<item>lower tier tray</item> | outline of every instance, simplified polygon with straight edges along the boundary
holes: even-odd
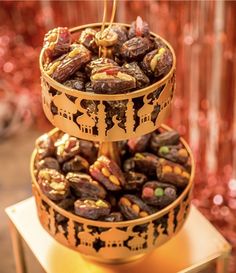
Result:
[[[227,261],[231,248],[229,244],[198,210],[192,205],[189,216],[180,232],[171,240],[154,251],[149,255],[139,261],[116,265],[109,265],[91,262],[78,253],[60,244],[51,237],[43,228],[38,219],[34,198],[30,198],[5,209],[12,225],[12,238],[14,242],[18,233],[24,240],[43,268],[46,273],[120,273],[128,273],[132,272],[139,273],[175,273],[194,272],[211,273],[216,272],[218,273],[227,272]],[[19,258],[22,254],[15,251],[16,261],[18,261],[18,272],[27,272],[21,270],[25,266],[19,263]],[[21,249],[15,245],[15,250]],[[33,269],[29,269],[28,272],[33,272]]]

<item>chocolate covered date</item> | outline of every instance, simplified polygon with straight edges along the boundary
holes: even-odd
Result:
[[[62,199],[66,198],[69,193],[69,186],[68,182],[64,176],[64,175],[53,169],[43,169],[39,171],[38,176],[38,182],[41,189],[44,194],[50,199],[56,201],[62,200]]]
[[[135,37],[127,41],[121,46],[120,51],[121,56],[125,59],[131,61],[138,61],[142,59],[146,53],[147,53],[154,48],[152,47],[154,46],[151,40],[145,37]]]
[[[67,174],[66,179],[68,180],[69,184],[74,190],[77,196],[82,197],[99,199],[98,198],[104,199],[106,195],[106,191],[102,185],[97,182],[98,181],[93,180],[91,176],[83,173],[73,173],[71,172]]]
[[[93,91],[96,93],[106,93],[110,94],[123,93],[127,92],[127,91],[136,87],[136,79],[133,77],[122,71],[122,68],[114,66],[115,67],[108,66],[99,69],[90,77],[92,85]]]
[[[145,183],[142,190],[142,198],[144,202],[150,205],[157,206],[159,207],[157,208],[162,208],[168,205],[172,202],[177,198],[176,188],[172,185],[171,184],[163,183],[155,181],[150,181],[146,183]]]
[[[65,134],[55,142],[56,151],[56,155],[58,160],[60,163],[65,161],[71,158],[77,154],[79,153],[79,141],[77,138],[69,136],[68,134]]]
[[[45,61],[49,61],[59,56],[68,52],[70,48],[71,40],[71,35],[68,28],[66,27],[59,27],[51,30],[45,35],[43,49],[44,47],[44,53],[47,60]]]
[[[79,200],[75,201],[74,206],[74,208],[75,214],[85,218],[96,220],[97,219],[104,216],[108,216],[110,212],[110,204],[105,201],[100,199],[96,200],[90,199],[86,199],[84,200]]]
[[[152,75],[155,77],[165,76],[170,70],[172,66],[173,61],[173,57],[171,51],[166,47],[161,47],[160,49],[156,49],[152,51],[147,54],[146,55],[143,60],[143,66],[144,70],[148,75]]]
[[[74,73],[91,60],[91,52],[86,48],[82,45],[78,44],[74,44],[72,45],[71,46],[71,51],[48,65],[45,68],[46,73],[50,76],[55,80],[61,83],[62,83],[72,76]]]
[[[190,178],[190,175],[184,167],[176,163],[170,161],[163,158],[160,158],[158,163],[156,171],[157,177],[161,182],[167,182],[172,184],[176,186],[181,188],[185,187],[188,183]]]
[[[173,162],[180,163],[178,164],[184,165],[187,163],[189,156],[187,150],[180,144],[181,145],[176,145],[162,146],[159,148],[157,153],[159,157],[162,157],[169,160]]]
[[[150,148],[151,148],[153,152],[157,153],[158,149],[162,146],[171,145],[176,145],[179,143],[180,137],[178,132],[174,131],[169,131],[158,134],[156,133],[154,133],[152,134],[150,142]]]
[[[123,174],[121,170],[117,164],[116,163],[105,156],[100,156],[94,163],[94,164],[90,166],[90,173],[92,177],[104,185],[106,189],[110,190],[111,191],[116,191],[121,189],[125,182],[125,179]]]
[[[145,217],[151,214],[152,212],[151,208],[141,200],[141,199],[134,195],[127,194],[123,196],[122,196],[119,201],[119,206],[122,213],[127,220],[131,220],[139,218]]]
[[[89,166],[89,164],[87,160],[82,157],[78,155],[77,155],[71,159],[63,164],[62,168],[63,172],[67,173],[70,172],[82,172],[80,171],[88,172]]]
[[[141,173],[135,172],[129,171],[131,172],[125,173],[125,181],[126,181],[124,185],[124,189],[128,191],[132,191],[141,189],[142,185],[148,180],[146,175],[145,175]]]

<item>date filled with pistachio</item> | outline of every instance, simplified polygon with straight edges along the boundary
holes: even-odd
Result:
[[[46,196],[50,199],[56,201],[62,200],[62,199],[66,198],[70,191],[69,186],[69,184],[64,175],[53,169],[43,169],[39,171],[38,176],[38,182],[41,189]]]
[[[104,217],[109,215],[110,211],[110,204],[105,201],[100,199],[96,200],[90,199],[85,199],[83,200],[79,200],[75,201],[74,206],[75,214],[76,214],[82,217],[95,220],[101,217]]]

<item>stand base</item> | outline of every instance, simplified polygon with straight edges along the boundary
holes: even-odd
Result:
[[[33,198],[29,198],[6,209],[9,218],[11,223],[12,239],[17,244],[20,235],[29,247],[39,262],[47,273],[76,273],[80,272],[87,273],[127,273],[131,272],[140,273],[173,273],[198,272],[211,273],[215,272],[220,273],[227,272],[227,261],[231,248],[228,243],[196,208],[192,207],[188,218],[184,226],[178,234],[171,240],[148,255],[136,261],[124,264],[111,265],[94,262],[85,258],[77,252],[63,246],[57,242],[42,228],[37,217],[35,202]],[[21,247],[14,246],[14,250],[15,259],[17,263],[17,273],[25,273],[26,271]],[[34,272],[32,268],[29,272]]]

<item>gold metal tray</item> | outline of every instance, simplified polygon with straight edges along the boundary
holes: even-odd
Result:
[[[35,197],[39,219],[43,227],[58,241],[64,245],[78,251],[83,254],[100,261],[108,263],[116,263],[125,262],[140,258],[143,255],[160,246],[174,236],[181,228],[189,212],[195,167],[191,150],[182,137],[181,139],[182,143],[190,155],[192,168],[189,183],[178,198],[168,206],[158,212],[143,218],[128,221],[118,222],[104,222],[91,220],[80,217],[62,209],[44,195],[40,189],[35,177],[34,164],[36,155],[36,151],[33,152],[31,160],[31,172],[33,184],[33,193]],[[55,220],[57,213],[67,219],[65,226],[60,226]],[[50,132],[51,136],[56,133],[58,129],[55,129]],[[169,127],[162,125],[162,129],[171,130]]]
[[[44,112],[49,121],[56,127],[69,134],[84,139],[96,141],[117,141],[131,138],[146,134],[155,130],[167,117],[170,109],[170,105],[175,87],[175,77],[176,59],[174,51],[170,44],[162,38],[155,34],[151,33],[153,37],[157,37],[164,41],[171,51],[173,56],[173,64],[171,69],[167,75],[160,80],[145,88],[125,94],[116,94],[112,95],[102,94],[97,94],[90,92],[80,91],[71,89],[57,82],[46,73],[43,67],[43,62],[44,50],[42,49],[39,62],[41,73],[42,99]],[[111,111],[107,106],[110,102],[110,105],[118,104],[125,108],[124,118],[120,116],[119,111],[114,115],[114,112],[111,116]],[[87,27],[94,28],[100,27],[101,23],[84,25],[71,29],[71,33],[78,33]],[[89,113],[87,107],[91,103],[94,109],[93,113]],[[58,110],[52,112],[52,106]],[[124,24],[120,24],[128,27],[130,25]]]

